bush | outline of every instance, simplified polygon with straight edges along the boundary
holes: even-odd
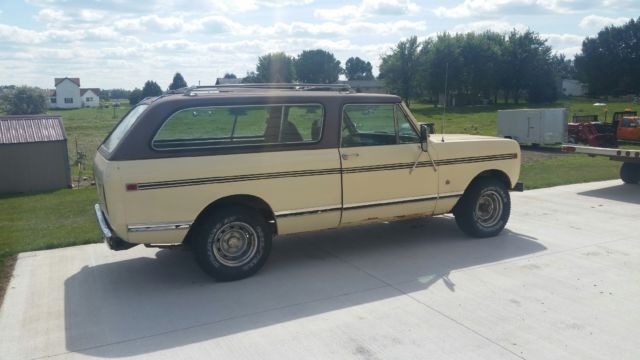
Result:
[[[47,98],[42,89],[25,86],[21,86],[13,90],[8,91],[2,94],[1,101],[6,113],[10,115],[25,115],[42,114],[46,112],[47,108]]]

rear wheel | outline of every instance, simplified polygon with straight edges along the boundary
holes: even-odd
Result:
[[[467,190],[454,209],[454,214],[456,222],[460,229],[468,235],[476,237],[489,237],[494,236],[501,232],[505,226],[510,216],[510,197],[507,188],[503,182],[493,178],[480,178],[472,183]]]
[[[238,280],[250,276],[259,270],[265,263],[270,251],[272,238],[272,231],[263,217],[256,211],[241,206],[229,206],[218,210],[198,228],[193,246],[194,253],[197,261],[204,271],[217,280],[224,281]]]
[[[622,181],[628,184],[638,184],[640,181],[640,163],[626,163],[626,162],[622,164],[620,171],[620,177]]]

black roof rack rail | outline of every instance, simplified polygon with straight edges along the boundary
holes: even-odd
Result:
[[[348,84],[318,84],[296,83],[245,83],[243,84],[228,84],[201,86],[195,86],[173,90],[168,93],[181,93],[189,96],[193,96],[199,93],[241,92],[249,92],[261,90],[280,90],[303,91],[333,91],[351,93],[356,93]]]

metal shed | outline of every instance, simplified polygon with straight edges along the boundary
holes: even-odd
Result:
[[[71,183],[70,170],[67,147],[67,140],[63,125],[61,116],[41,115],[20,115],[16,116],[0,116],[0,194],[46,191],[70,187]]]

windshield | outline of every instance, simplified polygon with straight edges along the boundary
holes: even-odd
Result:
[[[111,152],[120,142],[128,130],[139,116],[149,105],[139,105],[130,111],[119,123],[109,136],[103,143],[103,145],[108,152]]]

